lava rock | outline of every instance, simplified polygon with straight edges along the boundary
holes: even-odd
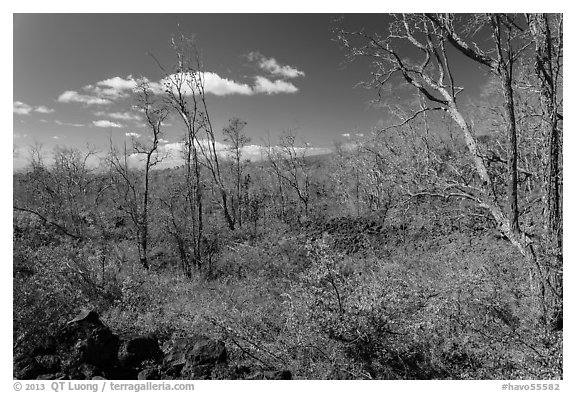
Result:
[[[118,356],[119,363],[123,367],[139,367],[143,362],[148,360],[153,361],[157,361],[162,358],[163,354],[159,346],[158,341],[154,335],[145,335],[130,338],[122,340],[122,341],[119,347]]]

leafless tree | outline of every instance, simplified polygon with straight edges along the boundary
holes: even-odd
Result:
[[[187,131],[185,139],[186,157],[187,165],[190,169],[190,176],[194,175],[196,187],[196,204],[201,205],[202,195],[200,188],[200,165],[204,165],[208,170],[220,194],[220,203],[225,220],[230,229],[234,229],[234,221],[229,211],[229,198],[223,178],[216,143],[216,139],[211,120],[206,99],[205,80],[206,76],[199,51],[193,39],[182,34],[172,39],[172,45],[177,57],[178,63],[175,72],[165,72],[164,83],[167,95],[167,102],[177,113],[183,122]],[[197,212],[198,228],[202,227],[201,209],[195,208]]]
[[[45,163],[41,145],[36,144],[30,148],[30,169],[17,184],[28,189],[15,192],[14,210],[31,213],[64,234],[75,240],[87,238],[89,223],[91,221],[92,209],[96,205],[95,196],[98,180],[94,173],[95,167],[90,165],[89,160],[97,154],[97,150],[89,144],[85,150],[57,147],[53,150],[53,163],[49,166]]]
[[[166,157],[158,152],[158,146],[161,136],[162,125],[168,115],[168,109],[161,100],[157,98],[151,90],[147,81],[141,79],[138,84],[136,97],[139,110],[144,114],[145,120],[151,132],[149,140],[144,141],[133,139],[132,144],[132,154],[128,150],[125,143],[122,153],[111,144],[108,161],[116,191],[121,194],[120,204],[127,212],[136,228],[136,236],[140,263],[145,269],[149,268],[148,254],[149,220],[149,210],[151,190],[150,183],[150,171]],[[143,156],[143,166],[141,178],[138,169],[131,168],[130,159],[138,160]]]
[[[236,224],[237,221],[240,228],[242,225],[242,183],[242,172],[243,168],[242,157],[242,148],[250,142],[250,138],[243,134],[243,130],[247,123],[238,118],[231,118],[228,125],[223,129],[224,141],[229,144],[229,151],[232,156],[233,162],[233,166],[232,166],[235,177],[235,203],[233,203],[233,219]]]
[[[311,194],[311,184],[310,169],[307,160],[307,156],[308,147],[306,143],[303,147],[297,146],[296,137],[296,133],[289,131],[285,131],[280,135],[278,146],[272,146],[269,140],[266,152],[267,159],[277,178],[279,187],[284,183],[295,193],[304,210],[304,215],[308,216]],[[281,197],[284,198],[283,194],[281,189]]]
[[[424,98],[412,113],[403,117],[400,123],[384,128],[381,132],[404,126],[425,114],[439,111],[447,114],[458,125],[468,153],[467,158],[472,162],[475,176],[470,179],[455,168],[444,171],[442,187],[414,190],[411,195],[434,195],[449,198],[467,199],[474,202],[490,214],[502,232],[528,260],[531,266],[536,265],[541,274],[541,280],[551,291],[555,291],[545,277],[534,248],[535,239],[519,225],[518,194],[518,164],[516,108],[514,100],[514,82],[515,64],[531,44],[524,29],[520,27],[517,16],[500,14],[463,16],[464,20],[457,20],[453,14],[401,14],[393,15],[387,34],[369,34],[364,31],[349,31],[342,29],[336,31],[338,40],[347,51],[350,58],[367,57],[377,68],[369,85],[383,91],[383,87],[398,76],[419,95]],[[470,123],[466,118],[457,97],[463,89],[457,85],[451,68],[447,48],[452,45],[459,53],[483,65],[499,79],[504,102],[507,143],[506,152],[507,175],[505,179],[507,190],[503,197],[498,190],[498,185],[488,167],[489,162],[482,150]],[[486,27],[491,37],[489,44],[470,43],[466,40],[475,32]]]

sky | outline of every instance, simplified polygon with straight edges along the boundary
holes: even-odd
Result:
[[[309,144],[311,153],[326,153],[333,145],[335,140],[368,133],[386,122],[386,112],[370,104],[377,93],[357,85],[370,77],[370,67],[367,61],[345,63],[345,53],[334,40],[332,31],[334,14],[13,14],[13,167],[18,169],[27,163],[29,146],[39,143],[47,152],[56,146],[83,148],[88,142],[101,150],[106,150],[110,140],[117,144],[149,133],[138,113],[133,110],[134,100],[130,94],[136,78],[144,77],[153,84],[162,81],[163,73],[155,59],[167,70],[175,65],[175,57],[170,45],[170,38],[179,32],[195,37],[205,65],[208,107],[218,139],[222,140],[221,130],[233,116],[248,122],[244,130],[254,146],[263,145],[269,136],[273,140],[283,131],[296,131],[300,142]],[[372,13],[346,15],[343,23],[352,27],[385,32],[389,16]],[[459,57],[454,63],[454,71],[473,95],[477,90],[483,74],[466,72],[466,67],[478,67]],[[183,128],[177,118],[169,118],[161,142],[168,147],[174,147],[182,140]],[[401,93],[391,92],[390,101]]]

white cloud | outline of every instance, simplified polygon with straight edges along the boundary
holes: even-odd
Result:
[[[111,78],[95,83],[99,86],[112,89],[119,91],[128,90],[134,90],[137,86],[138,82],[130,75],[125,79],[118,76]]]
[[[219,96],[224,96],[236,94],[241,95],[252,95],[260,93],[268,94],[295,93],[299,89],[291,83],[281,80],[272,81],[262,76],[256,76],[254,86],[250,86],[247,84],[238,82],[221,77],[217,74],[212,72],[205,72],[201,75],[204,81],[204,89],[206,94],[211,94]],[[192,91],[189,83],[183,83],[182,93],[186,95],[191,95]],[[188,78],[191,76],[184,76],[173,74],[170,78],[179,82],[179,78]],[[165,86],[169,81],[169,78],[164,78],[160,83]]]
[[[46,114],[53,113],[55,110],[51,108],[49,108],[45,106],[39,106],[34,109],[36,112]]]
[[[130,75],[125,78],[116,76],[111,78],[96,82],[96,85],[87,85],[83,89],[101,98],[112,100],[128,97],[130,93],[134,91],[138,85],[138,81]]]
[[[254,91],[260,93],[270,94],[289,93],[296,93],[299,89],[291,83],[281,80],[270,81],[270,80],[264,77],[260,76],[255,76],[255,82]]]
[[[345,133],[341,134],[342,136],[346,138],[350,138],[350,133]]]
[[[203,73],[204,81],[204,88],[206,93],[210,93],[219,96],[223,96],[233,94],[248,95],[252,95],[252,89],[246,84],[241,84],[219,76],[216,73],[208,72]]]
[[[96,120],[98,121],[93,121],[92,124],[97,127],[106,128],[120,128],[123,126],[120,124],[116,123],[106,120]]]
[[[247,56],[250,61],[258,61],[258,66],[263,70],[268,72],[273,75],[278,76],[285,78],[294,78],[302,76],[305,76],[305,73],[291,66],[287,65],[280,65],[275,58],[267,58],[263,55],[257,52],[250,52]]]
[[[58,97],[58,102],[69,103],[73,102],[82,103],[88,105],[103,105],[112,103],[112,101],[106,98],[96,97],[98,96],[92,96],[81,94],[76,91],[66,91]]]
[[[29,105],[19,101],[14,101],[13,104],[13,111],[15,114],[24,115],[28,115],[34,109]]]
[[[142,135],[134,132],[129,132],[124,134],[128,137],[136,138],[140,138],[141,136]]]
[[[84,93],[72,90],[66,91],[58,97],[58,101],[65,103],[76,102],[88,105],[98,105],[109,104],[116,100],[128,97],[138,85],[138,81],[130,75],[125,78],[117,76],[96,82],[95,84],[90,84],[83,87]],[[157,89],[161,86],[156,83],[151,83],[151,89]]]
[[[81,127],[85,126],[84,124],[72,123],[63,122],[59,120],[55,120],[54,122],[58,125],[65,126],[77,127]]]
[[[212,94],[218,96],[224,96],[236,94],[245,95],[252,95],[253,93],[252,89],[249,85],[240,83],[221,77],[217,74],[212,72],[205,72],[201,74],[204,82],[204,90],[206,94]],[[183,81],[182,92],[187,95],[191,95],[194,90],[190,87],[195,85],[191,75],[173,74],[168,77],[160,81],[163,86],[170,85],[170,80],[177,81],[175,82]]]
[[[141,120],[141,118],[137,115],[133,113],[127,112],[94,112],[95,117],[96,116],[104,116],[112,118],[118,120],[135,120],[133,121]]]
[[[32,111],[45,114],[52,113],[54,112],[54,109],[49,108],[45,106],[41,106],[33,107],[27,104],[20,101],[14,101],[13,104],[13,112],[20,115],[29,115]]]
[[[110,104],[116,100],[128,97],[138,87],[138,80],[130,75],[125,78],[115,76],[83,87],[83,93],[73,90],[66,91],[58,97],[58,101],[64,103],[81,103],[87,105],[103,105]],[[205,93],[218,96],[239,95],[252,95],[260,93],[270,94],[289,93],[294,93],[299,90],[291,83],[280,80],[273,81],[261,76],[256,76],[254,86],[222,77],[215,72],[203,72],[199,75],[203,79]],[[142,78],[147,82],[150,89],[154,94],[164,94],[171,80],[183,79],[182,93],[191,96],[194,83],[187,83],[186,78],[192,78],[188,74],[173,74],[157,82],[151,82],[146,78]],[[302,72],[287,66],[279,66],[274,59],[267,59],[262,56],[263,63],[262,67],[273,74],[288,77],[304,75]],[[96,116],[104,116],[119,120],[138,120],[136,115],[126,112],[96,112]],[[29,114],[31,110],[28,105],[22,103],[17,107],[15,102],[14,112],[21,114]],[[54,110],[42,106],[35,109],[40,113],[50,113]]]
[[[52,139],[58,140],[61,138],[58,136],[53,136]]]

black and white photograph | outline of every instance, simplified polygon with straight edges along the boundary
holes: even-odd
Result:
[[[393,381],[504,381],[487,390],[564,390],[563,150],[564,13],[530,13],[518,3],[515,13],[458,13],[290,11],[280,13],[182,12],[166,3],[165,13],[72,13],[13,13],[12,278],[12,384],[25,390],[78,391],[105,386],[107,390],[152,389],[151,381],[174,390],[199,390],[201,381],[274,381],[291,390],[291,381],[381,381],[380,392]],[[113,385],[118,380],[141,385]]]

